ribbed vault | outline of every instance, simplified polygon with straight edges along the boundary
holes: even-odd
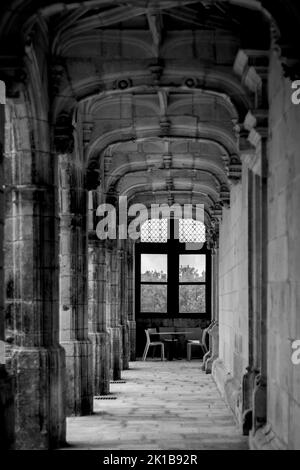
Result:
[[[50,90],[49,114],[53,123],[55,148],[60,152],[73,151],[74,147],[81,154],[87,188],[99,192],[102,200],[124,194],[131,200],[143,200],[147,205],[156,200],[203,203],[209,220],[220,213],[220,206],[230,203],[230,185],[240,177],[241,153],[247,146],[246,142],[249,132],[243,124],[250,111],[257,111],[260,120],[267,101],[264,92],[271,26],[276,29],[277,25],[262,3],[254,0],[209,0],[118,1],[92,0],[79,2],[21,1],[16,0],[2,18],[2,35],[7,41],[11,35],[20,39],[11,43],[11,60],[17,61],[19,45],[25,44],[28,57],[27,68],[37,71],[40,60],[38,50],[49,55],[51,65],[48,77],[39,76],[41,85]],[[45,119],[46,109],[39,110],[39,101],[37,97],[36,106],[41,119]]]
[[[264,103],[262,80],[254,66],[264,70],[267,60],[266,54],[270,41],[270,17],[258,2],[222,2],[170,1],[157,2],[133,2],[126,6],[123,2],[87,2],[76,8],[73,3],[62,8],[59,4],[39,9],[39,19],[32,15],[24,25],[24,31],[29,31],[35,22],[51,28],[54,36],[50,46],[53,62],[53,93],[52,116],[57,129],[63,121],[75,130],[76,147],[83,149],[88,188],[101,193],[101,201],[122,195],[135,202],[193,203],[204,204],[208,223],[214,220],[222,205],[229,203],[230,185],[240,177],[241,162],[240,158],[245,118],[250,110],[263,107]],[[250,50],[255,59],[246,76],[241,78],[238,73],[241,50]],[[251,23],[256,25],[255,35]]]

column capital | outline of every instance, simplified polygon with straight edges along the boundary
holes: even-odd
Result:
[[[95,124],[91,121],[85,121],[82,123],[83,137],[83,142],[84,146],[87,146],[89,144],[93,129],[94,125]]]
[[[62,62],[57,59],[59,58],[56,58],[54,62],[53,60],[50,68],[51,84],[51,91],[53,96],[57,96],[59,93],[61,85],[65,76],[65,68]]]
[[[74,130],[72,122],[72,115],[64,111],[59,114],[59,115],[54,126],[54,143],[56,152],[64,154],[68,153],[72,153],[74,149],[74,139],[73,132]]]
[[[226,184],[222,184],[220,190],[220,198],[221,202],[224,207],[229,207],[230,205],[230,191],[227,185]]]
[[[228,179],[233,183],[240,181],[242,173],[242,164],[238,155],[232,155],[231,154],[227,172],[228,176]]]

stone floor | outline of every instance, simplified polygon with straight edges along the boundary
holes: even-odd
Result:
[[[126,384],[111,384],[111,393],[117,400],[95,400],[94,405],[95,415],[84,417],[68,418],[67,437],[71,449],[103,449],[107,450],[126,449],[188,450],[221,449],[247,450],[247,438],[241,436],[236,426],[231,413],[223,401],[210,375],[203,374],[200,361],[173,361],[173,362],[150,361],[130,363],[130,370],[122,372],[122,379],[126,380]]]

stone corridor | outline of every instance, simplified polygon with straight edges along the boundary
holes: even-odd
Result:
[[[300,450],[300,56],[299,52],[300,0],[0,0],[0,450],[95,449],[206,449]],[[193,362],[137,362],[152,334],[154,344],[163,341],[166,353],[185,358],[193,340],[202,348],[205,374],[193,354]],[[94,400],[94,396],[115,394],[116,399]]]
[[[247,450],[248,439],[242,436],[234,422],[232,414],[220,396],[211,376],[201,371],[201,363],[197,361],[179,361],[170,362],[151,361],[130,363],[130,369],[123,372],[122,377],[127,383],[111,384],[111,393],[117,400],[94,400],[94,416],[67,418],[67,439],[70,449],[113,450],[121,449],[162,450],[221,450],[225,449],[240,450]]]

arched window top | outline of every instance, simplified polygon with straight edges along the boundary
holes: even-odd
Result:
[[[141,242],[152,243],[166,243],[168,239],[168,219],[149,219],[142,224],[141,231]]]
[[[180,243],[203,243],[206,241],[205,230],[205,226],[202,222],[192,219],[179,219],[179,239]]]
[[[168,240],[168,219],[150,219],[144,222],[141,228],[141,242],[150,243],[166,243]],[[179,219],[179,232],[177,236],[180,243],[203,243],[206,241],[205,232],[205,226],[202,222],[192,219]],[[172,237],[176,234],[171,234]]]

